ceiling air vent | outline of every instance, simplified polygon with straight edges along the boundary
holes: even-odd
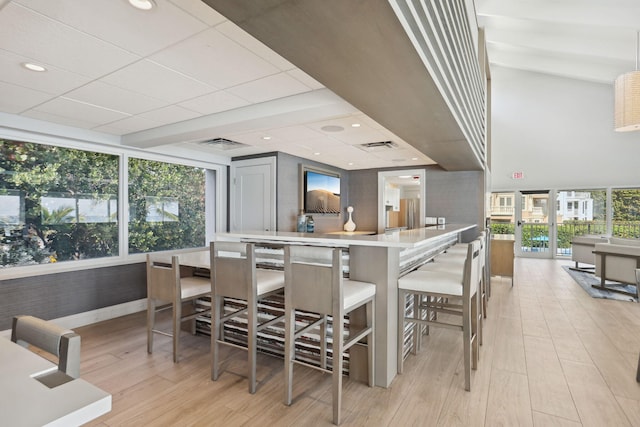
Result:
[[[397,144],[391,141],[382,141],[380,142],[376,142],[361,144],[358,147],[365,151],[370,152],[386,151],[391,149],[395,149],[399,146]]]
[[[248,146],[242,143],[223,138],[214,138],[214,139],[202,141],[198,143],[204,145],[220,150],[230,150]]]

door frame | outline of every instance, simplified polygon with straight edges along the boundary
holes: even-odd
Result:
[[[269,231],[277,231],[277,205],[276,201],[277,195],[277,161],[275,156],[270,156],[251,159],[232,161],[230,167],[230,171],[229,222],[229,227],[232,232],[236,229],[236,223],[234,222],[237,217],[236,212],[237,193],[236,175],[238,168],[256,166],[269,166],[270,172],[270,176],[268,179],[268,183],[271,195],[270,203],[267,209],[270,217],[269,222]]]
[[[550,259],[555,258],[557,243],[556,237],[557,233],[556,220],[556,205],[557,201],[556,190],[535,190],[531,191],[517,190],[513,192],[515,197],[514,206],[514,217],[515,225],[514,229],[515,239],[515,254],[517,257],[538,258]],[[545,192],[548,197],[548,212],[546,225],[548,229],[548,251],[544,252],[532,252],[522,251],[522,216],[522,200],[524,195],[531,194],[544,194]]]

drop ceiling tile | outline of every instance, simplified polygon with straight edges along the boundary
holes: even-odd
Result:
[[[271,129],[267,131],[271,136],[280,140],[285,143],[290,142],[297,142],[313,138],[319,138],[324,136],[321,133],[303,125],[298,125],[296,126],[290,126],[281,128]]]
[[[157,126],[174,123],[195,118],[201,116],[201,114],[188,109],[173,105],[165,107],[155,110],[146,112],[138,115],[141,118],[157,123]]]
[[[285,146],[281,143],[269,141],[268,141],[252,147],[254,147],[262,151],[260,152],[279,152],[277,151],[283,152],[283,147]]]
[[[371,152],[371,155],[377,158],[384,160],[399,162],[410,161],[414,157],[413,153],[405,149],[398,148],[394,149],[388,149],[377,151]]]
[[[92,128],[94,130],[115,135],[122,135],[152,128],[158,126],[155,122],[142,118],[139,116],[132,116],[103,125]]]
[[[325,157],[325,161],[337,167],[348,170],[353,169],[359,166],[362,167],[362,165],[367,165],[367,168],[371,167],[372,162],[374,163],[378,161],[377,159],[369,159],[371,158],[361,156],[355,159],[350,159],[350,158],[338,155],[330,154]]]
[[[174,4],[205,23],[210,26],[213,26],[226,21],[226,18],[201,0],[170,0]]]
[[[331,136],[341,141],[349,144],[356,145],[368,143],[385,141],[390,139],[383,132],[363,126],[356,128],[349,126],[342,132],[336,132]]]
[[[162,101],[99,81],[95,81],[82,87],[65,94],[65,97],[72,99],[106,108],[123,112],[129,114],[136,114],[162,107],[167,104]]]
[[[354,161],[363,157],[363,156],[369,156],[369,153],[363,153],[363,151],[359,149],[354,146],[345,144],[341,144],[340,146],[336,146],[332,147],[331,153],[332,155],[342,157],[351,161]]]
[[[269,48],[261,42],[243,30],[231,21],[227,21],[219,25],[215,29],[229,38],[275,66],[282,71],[290,70],[296,68],[293,64]]]
[[[219,89],[223,89],[279,72],[278,68],[247,49],[239,45],[216,30],[212,28],[149,57],[154,61],[206,83]]]
[[[365,114],[363,113],[358,113],[353,115],[353,119],[357,122],[361,123],[362,125],[367,126],[371,128],[389,132],[384,127],[374,120]]]
[[[258,154],[264,153],[269,151],[262,148],[251,146],[246,146],[238,147],[230,149],[222,149],[214,147],[205,143],[195,142],[190,142],[186,143],[178,144],[178,145],[191,147],[191,148],[195,147],[196,149],[223,156],[230,158],[235,157]]]
[[[247,100],[253,103],[257,103],[284,97],[310,91],[310,88],[304,85],[297,80],[284,73],[274,75],[237,86],[228,89],[228,92]]]
[[[307,124],[307,126],[324,134],[333,136],[340,133],[348,131],[351,129],[351,125],[355,123],[361,123],[358,117],[357,119],[354,114],[350,114],[346,115],[342,115],[338,117],[334,117],[319,121]],[[328,131],[321,129],[326,126],[330,126],[332,127],[339,126],[344,129],[340,131]],[[363,127],[366,128],[366,125],[359,127],[358,129],[364,130]]]
[[[0,111],[7,113],[18,114],[51,99],[51,95],[43,92],[7,83],[0,81],[0,92],[3,96],[0,96]]]
[[[21,64],[25,62],[34,62],[29,58],[14,54],[5,50],[0,50],[0,81],[13,84],[40,91],[58,95],[83,85],[91,80],[87,78],[55,67],[49,64],[44,63],[40,64],[47,68],[47,72],[35,72],[25,69]]]
[[[155,8],[150,11],[142,11],[132,7],[125,1],[88,1],[66,0],[47,1],[37,0],[18,0],[18,3],[49,17],[105,41],[128,50],[142,56],[148,55],[161,49],[165,46],[173,44],[207,28],[206,24],[174,4],[166,0],[157,0]]]
[[[180,103],[180,105],[191,110],[196,111],[204,115],[233,109],[249,105],[249,102],[225,91],[217,91],[212,93],[185,101]]]
[[[305,85],[309,87],[314,90],[325,88],[322,84],[313,78],[303,71],[297,68],[295,68],[287,71],[287,75],[288,74]]]
[[[30,111],[36,111],[50,114],[57,117],[63,117],[72,120],[79,120],[85,123],[90,123],[93,127],[104,124],[127,117],[129,116],[123,113],[98,107],[89,104],[83,103],[69,99],[61,98],[57,98],[38,106]]]
[[[80,118],[74,117],[65,117],[54,114],[47,112],[35,110],[29,110],[20,115],[27,117],[67,126],[84,129],[89,129],[94,128],[95,124],[88,121],[81,120]]]
[[[134,61],[140,57],[125,50],[74,29],[37,13],[15,3],[10,3],[2,9],[0,16],[0,48],[21,55],[31,58],[35,61],[44,63],[85,76],[95,78],[120,68]]]
[[[283,144],[283,150],[291,150],[296,152],[298,156],[305,157],[300,154],[305,152],[307,156],[312,155],[314,160],[316,160],[317,156],[326,156],[342,148],[343,144],[340,143],[330,138],[325,137],[321,138],[309,139],[296,143],[291,143]]]
[[[200,96],[214,91],[215,89],[205,84],[166,67],[148,60],[142,60],[126,67],[105,77],[102,81],[137,93],[143,94],[149,97],[160,99],[172,103],[176,103]]]
[[[268,144],[280,144],[284,142],[273,136],[271,132],[267,130],[262,131],[248,132],[238,133],[232,134],[227,137],[228,139],[246,144],[258,146],[262,146]],[[269,140],[262,139],[265,137],[270,137]]]

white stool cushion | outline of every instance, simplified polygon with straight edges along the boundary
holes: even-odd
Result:
[[[189,299],[194,298],[198,296],[206,294],[210,294],[211,290],[211,282],[209,278],[196,276],[188,276],[180,279],[181,291],[181,299]]]
[[[462,283],[464,272],[464,263],[457,265],[459,264],[435,263],[429,263],[419,268],[417,271],[438,272],[446,273],[450,274],[459,279],[460,283]]]
[[[374,284],[370,283],[346,279],[343,282],[343,307],[346,313],[350,308],[360,304],[374,296],[376,292],[376,288]]]
[[[283,288],[285,283],[284,272],[282,271],[262,269],[256,269],[257,292],[258,296]]]
[[[433,259],[432,263],[437,264],[437,263],[444,264],[442,263],[464,265],[466,258],[466,253],[464,254],[458,254],[452,255],[446,254],[440,255]]]
[[[462,274],[456,274],[448,272],[416,270],[404,276],[398,280],[398,284],[399,288],[404,290],[421,292],[436,293],[445,295],[462,296],[463,288],[461,278]]]
[[[457,252],[462,253],[466,252],[468,245],[469,244],[457,244],[454,246],[450,247],[445,250],[445,252]]]

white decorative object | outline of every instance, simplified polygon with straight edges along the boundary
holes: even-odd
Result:
[[[348,220],[344,225],[344,230],[348,232],[354,232],[356,228],[356,224],[353,222],[352,217],[353,208],[354,207],[350,206],[347,208],[348,216]]]

